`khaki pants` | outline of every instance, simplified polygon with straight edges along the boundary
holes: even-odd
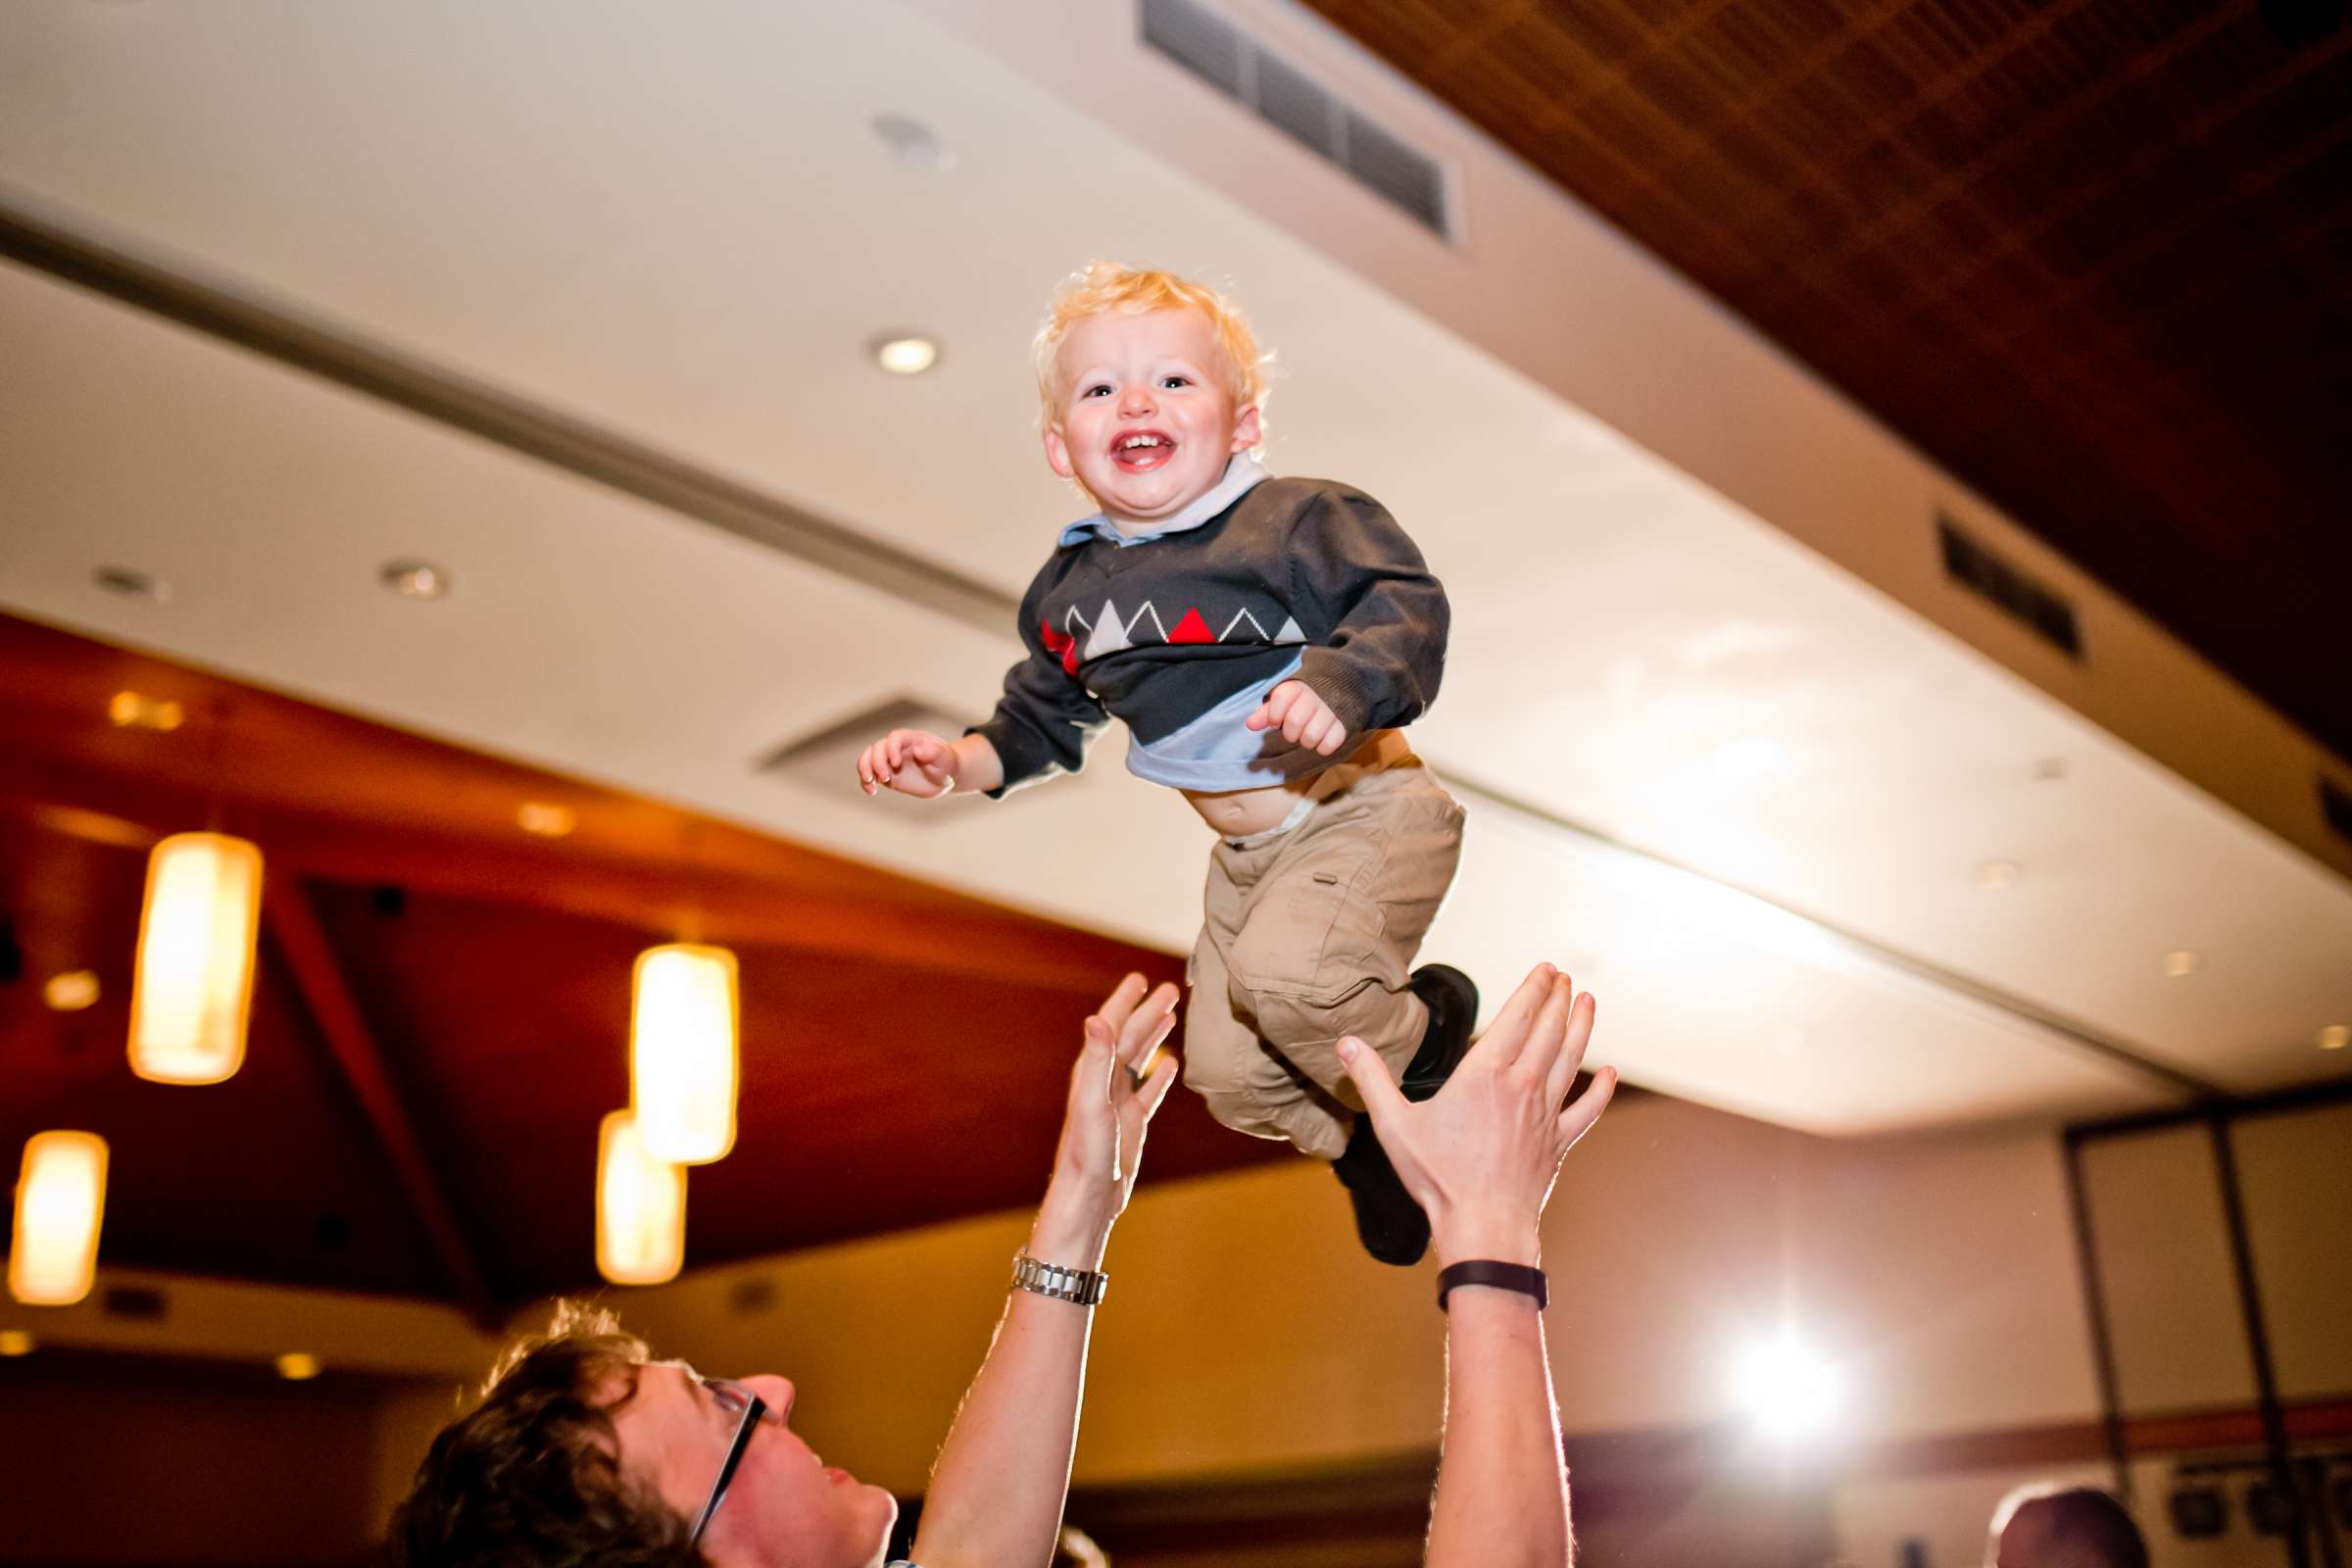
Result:
[[[1415,954],[1450,884],[1459,858],[1463,811],[1418,760],[1408,756],[1384,767],[1343,762],[1316,776],[1305,819],[1263,842],[1220,840],[1212,854],[1205,891],[1203,927],[1192,957],[1185,1036],[1185,1078],[1222,1124],[1254,1136],[1287,1140],[1302,1152],[1329,1160],[1344,1152],[1359,1101],[1334,1048],[1350,1033],[1366,1041],[1399,1076],[1420,1045],[1427,1015],[1423,1002],[1405,989]]]

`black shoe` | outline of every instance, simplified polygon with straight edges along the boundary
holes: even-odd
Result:
[[[1460,971],[1445,964],[1427,964],[1413,972],[1407,987],[1425,1003],[1429,1016],[1422,1042],[1398,1084],[1407,1101],[1424,1102],[1438,1093],[1467,1051],[1479,1006],[1479,993],[1473,981]]]
[[[1332,1166],[1348,1193],[1359,1240],[1369,1254],[1379,1261],[1397,1266],[1411,1266],[1422,1257],[1432,1240],[1426,1214],[1405,1189],[1375,1134],[1369,1113],[1357,1115],[1346,1151]]]

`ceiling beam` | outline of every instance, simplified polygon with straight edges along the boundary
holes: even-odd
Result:
[[[803,876],[782,883],[757,868],[606,856],[568,840],[545,845],[231,803],[218,812],[198,793],[78,762],[20,754],[0,757],[0,814],[88,842],[141,850],[163,834],[220,819],[227,829],[266,843],[271,870],[349,886],[395,885],[413,893],[606,921],[645,934],[649,941],[695,940],[897,964],[932,976],[984,979],[1097,995],[1135,964],[1131,945],[1023,913],[913,885],[903,899],[859,867],[831,887]]]
[[[364,1111],[409,1203],[428,1237],[465,1308],[480,1326],[495,1333],[503,1324],[489,1285],[434,1174],[434,1166],[397,1090],[303,885],[280,867],[270,876],[263,903],[264,916],[301,998],[327,1048],[329,1063]]]

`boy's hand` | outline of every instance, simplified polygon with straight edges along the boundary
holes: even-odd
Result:
[[[919,799],[930,799],[953,791],[957,781],[959,760],[954,745],[928,732],[899,728],[865,749],[858,758],[858,772],[863,792],[871,798],[883,787]]]
[[[1346,737],[1346,726],[1333,710],[1302,681],[1294,678],[1281,682],[1270,691],[1261,707],[1245,721],[1250,730],[1279,729],[1287,740],[1328,756],[1333,755]]]

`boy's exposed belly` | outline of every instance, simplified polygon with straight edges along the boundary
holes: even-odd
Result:
[[[1200,817],[1223,838],[1242,838],[1281,826],[1303,795],[1312,791],[1323,769],[1277,784],[1230,792],[1182,791]],[[1400,731],[1389,728],[1369,735],[1351,754],[1333,758],[1327,766],[1348,763],[1374,768],[1392,765],[1410,756],[1410,749]]]

